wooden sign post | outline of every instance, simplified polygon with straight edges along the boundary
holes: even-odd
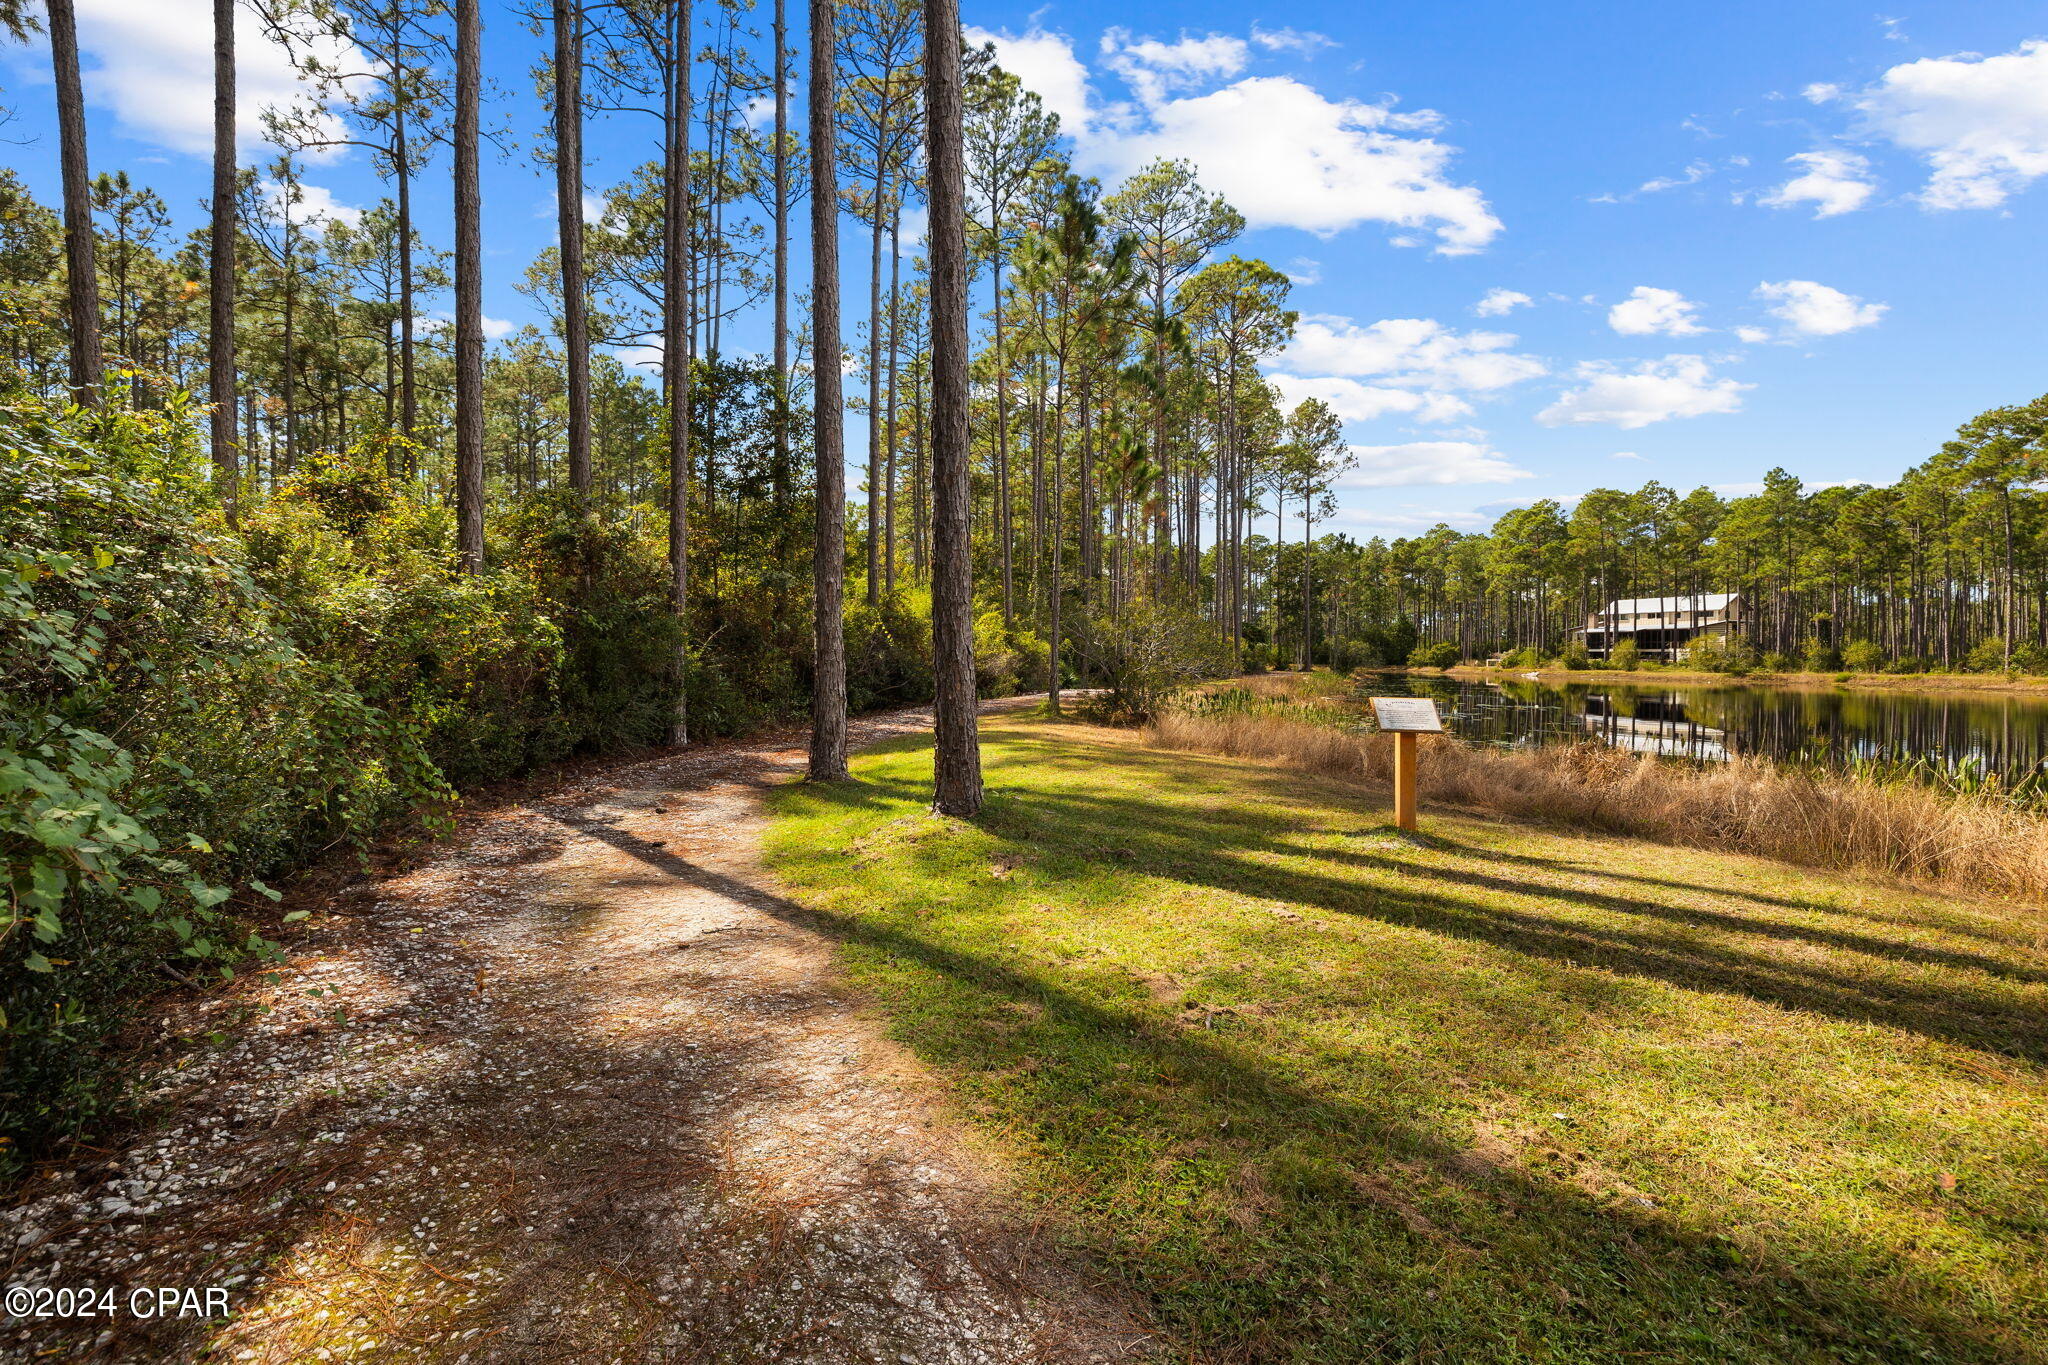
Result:
[[[1396,826],[1404,831],[1416,830],[1417,805],[1416,786],[1417,762],[1417,735],[1421,733],[1442,733],[1443,727],[1434,702],[1426,698],[1372,698],[1379,729],[1395,734],[1394,798]]]

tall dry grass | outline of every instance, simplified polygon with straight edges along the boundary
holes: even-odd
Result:
[[[1678,844],[1761,855],[1803,865],[1888,875],[1948,889],[2048,899],[2048,822],[2000,803],[1853,776],[1810,773],[1747,757],[1694,768],[1595,744],[1512,751],[1466,746],[1446,737],[1426,736],[1418,780],[1421,799]],[[1393,736],[1362,734],[1256,709],[1242,714],[1166,713],[1146,729],[1147,744],[1279,763],[1295,770],[1374,784],[1391,780]]]

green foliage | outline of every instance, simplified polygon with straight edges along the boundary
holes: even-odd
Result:
[[[1983,673],[2003,672],[2007,665],[2006,641],[2002,637],[1991,636],[1980,640],[1965,656],[1963,666],[1967,671]]]
[[[1585,645],[1579,641],[1573,641],[1564,648],[1559,657],[1559,663],[1565,669],[1571,671],[1583,671],[1592,668],[1592,661]]]
[[[2012,653],[2012,667],[2019,672],[2032,675],[2048,675],[2048,646],[2027,643],[2015,647]]]
[[[1151,718],[1170,698],[1190,686],[1228,671],[1233,662],[1227,641],[1199,611],[1177,600],[1139,599],[1114,612],[1099,607],[1077,624],[1076,639],[1086,676],[1100,689],[1084,704],[1086,713],[1112,723],[1136,723]]]
[[[1379,661],[1389,663],[1408,659],[1419,642],[1419,632],[1414,622],[1403,614],[1390,623],[1369,628],[1361,633],[1362,644],[1377,655]]]
[[[229,912],[237,885],[262,890],[254,877],[333,841],[362,838],[391,820],[435,805],[449,795],[412,719],[366,700],[338,664],[301,648],[288,631],[291,613],[264,589],[207,503],[182,412],[110,415],[96,424],[29,402],[0,411],[0,715],[0,847],[6,852],[8,897],[0,927],[0,1042],[6,1050],[0,1125],[22,1151],[64,1124],[91,1121],[107,1098],[80,1057],[120,1022],[122,999],[145,973],[232,972],[234,964],[269,949]]]
[[[1427,667],[1445,669],[1453,666],[1459,662],[1460,652],[1455,644],[1444,642],[1435,644],[1419,645],[1412,649],[1407,660],[1409,667]]]
[[[1694,668],[1745,676],[1760,666],[1755,650],[1747,641],[1729,634],[1708,633],[1696,637],[1688,647],[1685,656],[1686,663]]]
[[[1640,667],[1642,661],[1640,647],[1634,639],[1624,639],[1609,652],[1608,666],[1617,670],[1632,671]]]
[[[509,578],[532,587],[561,637],[561,658],[552,693],[552,715],[529,732],[525,763],[496,763],[476,776],[568,756],[666,742],[674,716],[683,663],[683,630],[670,605],[668,568],[662,550],[648,537],[634,535],[626,518],[569,489],[533,494],[503,520]]]
[[[1860,639],[1849,642],[1842,652],[1843,667],[1855,672],[1879,672],[1885,664],[1885,653],[1881,646],[1869,640]]]
[[[1018,627],[1005,630],[1000,611],[989,611],[980,616],[975,624],[974,647],[978,690],[982,696],[995,697],[1014,695],[1020,692],[1042,690],[1045,685],[1049,652],[1043,640],[1031,631]]]
[[[1814,637],[1810,637],[1801,644],[1801,666],[1805,671],[1819,673],[1832,673],[1842,668],[1845,663],[1842,652]]]
[[[848,605],[845,627],[848,703],[853,711],[925,701],[932,698],[930,594],[921,592],[884,597],[874,607],[858,600]]]

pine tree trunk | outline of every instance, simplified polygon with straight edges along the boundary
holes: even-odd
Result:
[[[897,528],[896,523],[897,459],[899,430],[898,411],[898,363],[901,341],[900,231],[901,215],[901,186],[892,198],[889,241],[891,262],[889,288],[884,477],[884,580],[887,593],[895,593]]]
[[[777,528],[786,527],[790,474],[788,314],[788,217],[789,183],[786,0],[775,0],[772,31],[776,54],[772,67],[775,86],[774,137],[773,280],[773,359],[776,377],[774,460],[772,471],[772,508]],[[787,559],[787,545],[779,541]]]
[[[933,613],[936,737],[934,805],[939,814],[970,819],[981,811],[982,799],[973,639],[970,522],[969,340],[960,34],[957,0],[924,0],[925,70],[933,372],[933,420],[934,544]]]
[[[589,339],[583,243],[581,102],[582,10],[577,0],[553,0],[555,151],[567,404],[567,449],[570,487],[586,493],[592,485],[589,379]]]
[[[882,304],[881,257],[883,234],[883,209],[888,140],[886,127],[876,128],[877,165],[870,204],[871,236],[869,329],[867,366],[868,410],[867,418],[866,523],[866,603],[872,607],[879,602],[881,584],[880,535],[881,479],[881,367]]]
[[[814,389],[814,443],[816,474],[812,728],[808,775],[812,781],[836,781],[848,778],[844,625],[843,621],[845,500],[837,208],[835,101],[835,0],[810,0],[809,109],[810,131]]]
[[[103,377],[100,330],[100,308],[95,260],[85,122],[73,0],[48,0],[47,11],[58,115],[66,270],[70,384],[75,401],[86,407],[99,407]]]
[[[217,478],[231,488],[240,475],[236,438],[236,363],[235,340],[237,209],[235,5],[234,0],[214,0],[214,85],[213,160],[209,278],[208,386],[213,408],[211,419],[211,456]]]
[[[674,746],[688,743],[689,510],[692,457],[690,419],[692,370],[691,357],[690,220],[694,205],[688,142],[692,112],[691,63],[692,4],[683,0],[670,11],[669,71],[664,133],[665,179],[663,206],[663,386],[668,432],[670,609],[679,621],[676,704],[668,739]],[[778,436],[786,444],[786,430]]]
[[[479,171],[481,56],[480,0],[456,0],[457,39],[454,144],[456,341],[455,374],[455,460],[458,557],[465,572],[480,572],[484,557],[484,452],[481,201]]]

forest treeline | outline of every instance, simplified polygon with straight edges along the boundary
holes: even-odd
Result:
[[[1987,411],[1961,426],[1955,438],[1890,485],[1842,484],[1808,488],[1781,468],[1769,471],[1759,492],[1728,497],[1703,486],[1683,495],[1655,481],[1633,492],[1596,488],[1568,506],[1547,498],[1505,514],[1485,533],[1461,533],[1441,524],[1422,536],[1361,544],[1330,536],[1315,544],[1315,575],[1340,627],[1329,649],[1358,662],[1381,641],[1382,662],[1401,662],[1415,640],[1446,645],[1446,657],[1585,658],[1571,636],[1601,604],[1615,599],[1740,592],[1751,611],[1740,637],[1703,646],[1694,662],[1722,668],[2017,671],[2048,674],[2048,396],[2026,404]],[[1414,626],[1402,634],[1373,629],[1389,620]]]

